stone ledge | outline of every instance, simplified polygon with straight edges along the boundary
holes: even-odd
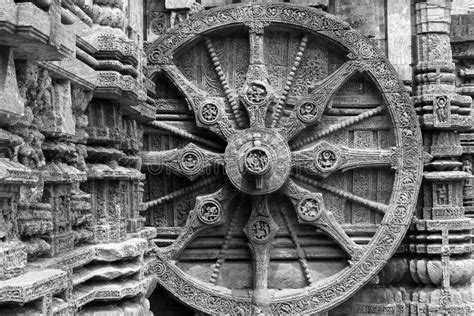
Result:
[[[155,120],[156,112],[156,106],[145,102],[142,102],[138,104],[137,105],[128,107],[129,108],[124,109],[124,113],[126,113],[130,114],[135,118],[138,120],[142,120],[147,122]]]
[[[72,278],[73,286],[76,286],[86,282],[93,278],[98,277],[109,281],[115,279],[120,278],[134,274],[140,271],[144,267],[137,262],[126,262],[128,263],[114,264],[109,264],[101,265],[90,267],[83,267],[73,274]]]
[[[136,44],[126,38],[122,31],[106,29],[98,28],[100,29],[91,29],[90,34],[92,35],[83,35],[84,39],[97,49],[93,57],[100,57],[103,59],[114,59],[136,66],[140,58],[140,50]]]
[[[32,171],[28,168],[21,164],[10,160],[6,158],[0,158],[0,182],[12,184],[30,184],[30,185],[34,184],[38,181],[38,177],[36,173]]]
[[[147,276],[142,280],[123,280],[119,282],[112,282],[105,284],[88,285],[79,287],[73,291],[74,308],[79,308],[84,305],[93,301],[100,300],[120,300],[127,297],[131,297],[140,295],[144,295],[147,291],[149,286],[153,284],[151,276]]]
[[[53,162],[46,165],[41,169],[43,176],[45,182],[60,182],[69,183],[87,181],[86,173],[77,169],[74,167],[64,163],[58,162]]]
[[[91,180],[95,179],[100,180],[107,180],[114,179],[121,180],[119,179],[132,180],[144,180],[145,175],[136,169],[119,166],[112,168],[110,166],[103,164],[87,164],[88,169],[87,174],[88,179]]]
[[[99,306],[95,305],[91,306],[85,306],[78,311],[73,315],[82,316],[94,316],[117,315],[132,315],[149,316],[153,316],[153,314],[150,310],[150,305],[149,301],[145,298],[141,298],[137,301],[132,300],[128,300],[112,305],[114,306],[108,305]]]
[[[87,245],[75,248],[59,257],[55,258],[42,258],[28,264],[26,269],[34,269],[57,268],[66,269],[79,267],[89,263],[95,260],[98,261],[112,262],[121,260],[125,258],[131,258],[139,256],[148,250],[148,240],[144,239],[134,238],[118,243],[114,243],[91,245]]]
[[[157,229],[154,227],[144,227],[139,231],[135,233],[131,233],[128,235],[130,235],[134,238],[141,238],[146,239],[148,240],[156,237],[157,233]]]
[[[97,75],[96,71],[81,61],[73,57],[72,57],[59,61],[45,61],[37,63],[44,68],[48,69],[53,75],[53,77],[70,80],[72,82],[88,90],[94,90],[97,84]]]
[[[0,39],[1,45],[14,47],[14,58],[44,60],[58,60],[68,56],[72,56],[75,50],[75,34],[68,32],[65,27],[61,23],[61,15],[54,16],[50,13],[40,9],[33,4],[29,2],[15,4],[9,1],[4,1],[1,6],[0,15]]]
[[[417,220],[414,223],[417,230],[422,231],[440,231],[446,229],[451,231],[455,231],[470,230],[471,228],[471,224],[468,218],[461,218],[463,219],[451,220]]]
[[[52,293],[56,293],[66,289],[68,285],[68,279],[65,271],[54,269],[43,269],[40,274],[36,271],[31,271],[16,277],[4,281],[0,281],[0,302],[11,302],[26,303]]]
[[[136,79],[129,75],[123,75],[116,71],[97,71],[98,76],[97,87],[94,91],[94,97],[120,101],[121,104],[128,105],[134,105],[139,101],[145,101],[147,97],[146,91],[143,85]]]
[[[115,71],[119,72],[124,75],[129,75],[135,78],[139,75],[139,74],[138,70],[131,65],[127,64],[123,64],[123,63],[117,60],[98,60],[96,69],[98,70],[111,71]]]

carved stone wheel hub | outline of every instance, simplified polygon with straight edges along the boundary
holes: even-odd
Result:
[[[310,314],[325,311],[346,300],[377,274],[397,249],[411,221],[422,174],[422,150],[418,121],[404,86],[382,53],[366,38],[343,21],[322,11],[290,4],[252,4],[221,7],[196,14],[175,27],[151,45],[147,51],[150,79],[160,72],[178,89],[195,115],[196,127],[179,126],[157,121],[153,125],[191,141],[185,147],[165,151],[143,153],[143,164],[150,166],[164,166],[191,180],[192,184],[146,204],[151,206],[191,194],[195,188],[204,188],[217,177],[231,180],[214,193],[198,196],[178,237],[168,246],[159,248],[152,268],[162,286],[185,304],[208,314],[250,315],[255,314]],[[222,240],[213,263],[198,267],[210,270],[208,280],[197,272],[197,266],[184,271],[178,263],[187,246],[209,237]],[[227,260],[227,255],[237,253],[240,244],[232,245],[233,235],[244,240],[253,269],[237,269],[232,273],[251,273],[252,281],[247,287],[235,288],[240,281],[223,283],[223,266],[241,258]],[[277,260],[291,260],[302,273],[304,286],[283,289],[270,281],[278,271],[272,270],[271,262],[278,253]],[[328,262],[316,249],[326,249],[330,239],[347,259],[339,270],[329,273],[318,270],[322,261]],[[371,90],[359,100],[337,99],[339,91],[356,75],[371,83]],[[208,130],[221,139],[220,144],[196,132],[196,128]],[[282,239],[292,241],[294,252],[278,252]],[[366,233],[366,241],[361,243],[351,237],[351,232]],[[240,55],[246,46],[248,50],[248,63],[242,68]],[[209,180],[207,171],[213,168],[226,172]],[[240,39],[244,28],[249,31],[245,43]],[[203,76],[203,68],[213,73]],[[295,39],[286,34],[299,34]],[[207,62],[207,67],[194,67]],[[230,41],[236,35],[236,44]]]
[[[253,195],[259,195],[271,193],[279,189],[285,182],[290,174],[291,166],[291,153],[286,140],[277,132],[273,130],[265,128],[250,128],[239,132],[232,136],[225,151],[225,167],[226,173],[234,186],[242,192]]]

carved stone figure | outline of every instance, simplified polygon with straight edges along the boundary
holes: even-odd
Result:
[[[439,205],[443,205],[448,204],[448,193],[447,186],[446,184],[442,184],[438,186],[436,190],[437,194],[437,204]]]

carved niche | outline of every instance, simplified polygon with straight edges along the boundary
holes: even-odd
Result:
[[[148,222],[160,226],[156,259],[152,268],[162,286],[185,304],[205,313],[243,315],[262,313],[283,314],[309,314],[327,310],[344,301],[376,275],[396,250],[410,223],[421,179],[421,138],[416,116],[403,85],[390,64],[373,43],[339,19],[316,9],[286,4],[258,4],[253,3],[218,8],[193,15],[151,44],[147,51],[150,77],[158,86],[169,85],[178,91],[167,104],[180,104],[184,101],[193,113],[194,123],[170,119],[153,123],[158,129],[147,131],[143,164],[148,173],[146,199]],[[190,196],[189,211],[182,227],[172,224],[160,210],[166,205]],[[180,179],[171,186],[159,185],[157,181],[171,182]],[[166,141],[168,136],[181,141],[175,142]],[[221,183],[214,193],[212,188]]]

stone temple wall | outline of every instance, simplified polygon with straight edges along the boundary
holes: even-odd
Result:
[[[386,0],[318,0],[262,1],[206,0],[196,1],[168,0],[0,0],[0,315],[152,315],[171,315],[200,314],[171,299],[172,295],[157,284],[160,265],[156,261],[157,248],[171,245],[193,216],[194,197],[217,188],[215,177],[190,183],[195,178],[171,177],[165,181],[164,171],[146,161],[146,152],[184,148],[189,140],[215,148],[220,145],[208,140],[210,135],[194,127],[194,115],[177,89],[161,74],[152,77],[146,52],[155,43],[195,14],[224,5],[254,2],[269,4],[277,2],[294,3],[319,9],[339,17],[371,40],[386,56],[404,83],[419,119],[423,141],[423,178],[415,212],[405,237],[392,258],[388,259],[383,269],[353,296],[323,315],[472,315],[474,308],[471,278],[474,271],[472,253],[474,213],[474,192],[472,173],[474,132],[471,109],[474,90],[474,3],[464,0]],[[217,258],[210,282],[216,284],[223,253],[230,247],[233,231],[222,232],[226,242],[219,244],[209,235],[181,254],[187,271],[191,274],[193,262],[206,259],[209,253]],[[211,58],[201,64],[183,54],[182,62],[195,73],[206,67],[216,72],[211,79],[218,87],[223,82],[214,48],[207,42]],[[363,83],[351,82],[346,99],[368,89]],[[323,238],[327,250],[318,256],[338,259],[340,254]],[[351,231],[351,236],[363,243],[369,238],[360,231]],[[288,240],[298,243],[286,217],[282,216],[288,227]],[[306,261],[299,247],[294,257],[304,266]],[[335,57],[325,62],[338,65]],[[178,158],[172,156],[170,165]]]
[[[144,227],[144,219],[140,214],[143,191],[144,174],[140,172],[139,152],[142,146],[143,125],[154,118],[154,106],[149,94],[155,87],[144,76],[143,69],[146,64],[142,47],[142,5],[140,1],[101,1],[47,0],[25,1],[1,0],[0,5],[0,155],[1,217],[0,240],[0,315],[89,315],[104,310],[115,314],[144,315],[149,314],[149,303],[146,296],[157,284],[149,271],[155,228]]]

